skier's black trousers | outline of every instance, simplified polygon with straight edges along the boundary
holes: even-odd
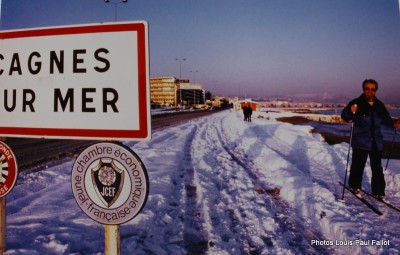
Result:
[[[369,155],[372,172],[371,184],[372,192],[375,195],[385,195],[385,188],[386,184],[384,178],[383,169],[381,163],[382,155],[382,151],[379,151],[375,143],[374,143],[371,151],[364,150],[353,148],[353,153],[349,179],[349,187],[362,189],[362,179],[364,168]]]

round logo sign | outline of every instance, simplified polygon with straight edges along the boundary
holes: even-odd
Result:
[[[73,194],[78,205],[89,217],[98,222],[105,224],[118,225],[126,222],[132,219],[140,213],[146,203],[149,191],[149,184],[147,172],[139,157],[131,150],[128,147],[114,143],[97,143],[84,150],[78,157],[73,165],[71,181]]]
[[[16,160],[14,155],[11,149],[4,143],[0,141],[0,197],[2,197],[6,195],[11,191],[14,186],[15,185],[18,174],[18,170]]]

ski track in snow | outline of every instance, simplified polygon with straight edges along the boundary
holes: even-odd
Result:
[[[210,116],[156,131],[150,141],[127,143],[139,155],[147,169],[150,181],[150,194],[144,210],[133,220],[121,226],[121,254],[152,254],[156,255],[183,254],[283,254],[400,254],[398,247],[400,234],[400,214],[374,201],[370,201],[386,213],[380,218],[346,192],[345,202],[338,201],[343,192],[337,181],[344,179],[348,145],[342,144],[331,146],[323,142],[320,135],[310,133],[310,126],[299,126],[263,119],[254,119],[251,123],[242,121],[242,112],[224,111]],[[69,178],[74,158],[40,171],[28,171],[20,174],[17,185],[7,198],[8,228],[8,251],[4,254],[102,254],[104,250],[103,226],[89,219],[78,207],[72,195]],[[311,240],[361,240],[390,240],[391,246],[325,246],[311,245]],[[397,193],[400,173],[394,172],[389,168],[386,173],[387,193],[395,205],[400,205],[400,197]],[[281,189],[279,196],[257,193],[256,189],[266,190],[276,187]],[[369,187],[370,171],[367,166],[364,178],[364,187]]]
[[[195,144],[203,147],[212,148],[207,158],[200,154],[196,155],[201,160],[194,165],[201,166],[198,170],[200,176],[202,170],[214,171],[212,175],[206,172],[204,180],[208,185],[207,192],[213,189],[217,192],[223,194],[222,198],[218,197],[218,201],[211,201],[212,205],[218,204],[220,208],[217,213],[212,213],[213,207],[209,207],[204,210],[220,217],[214,219],[215,223],[210,228],[219,223],[215,231],[219,236],[215,238],[221,243],[227,243],[230,234],[237,237],[236,241],[239,246],[235,250],[230,247],[225,248],[230,250],[230,254],[235,251],[239,254],[290,254],[292,250],[297,254],[319,254],[328,252],[323,247],[310,247],[311,238],[318,240],[321,236],[309,230],[309,226],[303,226],[290,210],[288,204],[281,200],[267,195],[260,195],[255,192],[256,188],[270,189],[270,185],[261,183],[257,178],[258,173],[253,173],[254,167],[241,152],[237,153],[228,148],[221,129],[223,125],[222,121],[215,123],[206,123],[206,128],[202,128],[203,133]],[[228,233],[221,233],[221,221],[224,217],[229,222],[225,228]],[[226,167],[226,169],[222,168],[213,169],[213,165]],[[270,225],[262,226],[272,222],[274,226],[272,230]],[[253,203],[257,206],[248,207],[248,203]],[[216,180],[210,177],[214,175],[219,176]],[[239,232],[231,234],[232,228]],[[203,167],[206,161],[210,167]],[[215,132],[207,137],[207,132]],[[226,171],[232,175],[222,174]],[[241,176],[237,176],[237,172],[241,172]],[[211,248],[216,252],[219,248]],[[204,144],[199,143],[204,140]],[[247,183],[242,182],[247,179]]]

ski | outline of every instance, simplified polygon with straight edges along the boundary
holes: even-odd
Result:
[[[373,198],[379,202],[380,202],[391,208],[396,211],[400,212],[400,208],[395,206],[388,202],[384,200],[380,199],[376,197],[372,194],[364,190],[361,190],[363,193]]]
[[[370,209],[377,214],[381,216],[383,213],[374,206],[364,198],[363,197],[358,195],[352,191],[349,187],[345,186],[342,182],[339,181],[340,184],[347,190],[352,194],[364,204]]]

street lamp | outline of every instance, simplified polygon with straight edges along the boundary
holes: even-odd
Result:
[[[196,83],[196,73],[198,73],[198,71],[196,70],[194,71],[190,71],[190,73],[193,73],[193,83]]]
[[[124,0],[116,2],[108,0],[104,0],[105,3],[109,3],[114,4],[114,11],[115,21],[117,21],[117,5],[121,3],[127,3],[128,1],[129,0]]]
[[[196,104],[196,90],[194,86],[193,89],[193,104]],[[193,78],[193,84],[195,84],[196,80],[196,73],[198,73],[198,72],[196,69],[195,71],[191,71],[189,72],[193,73],[194,77]]]
[[[180,62],[179,63],[179,82],[180,98],[180,104],[182,108],[182,93],[181,84],[181,80],[182,76],[181,78],[182,61],[186,61],[186,58],[176,58],[176,61]]]

